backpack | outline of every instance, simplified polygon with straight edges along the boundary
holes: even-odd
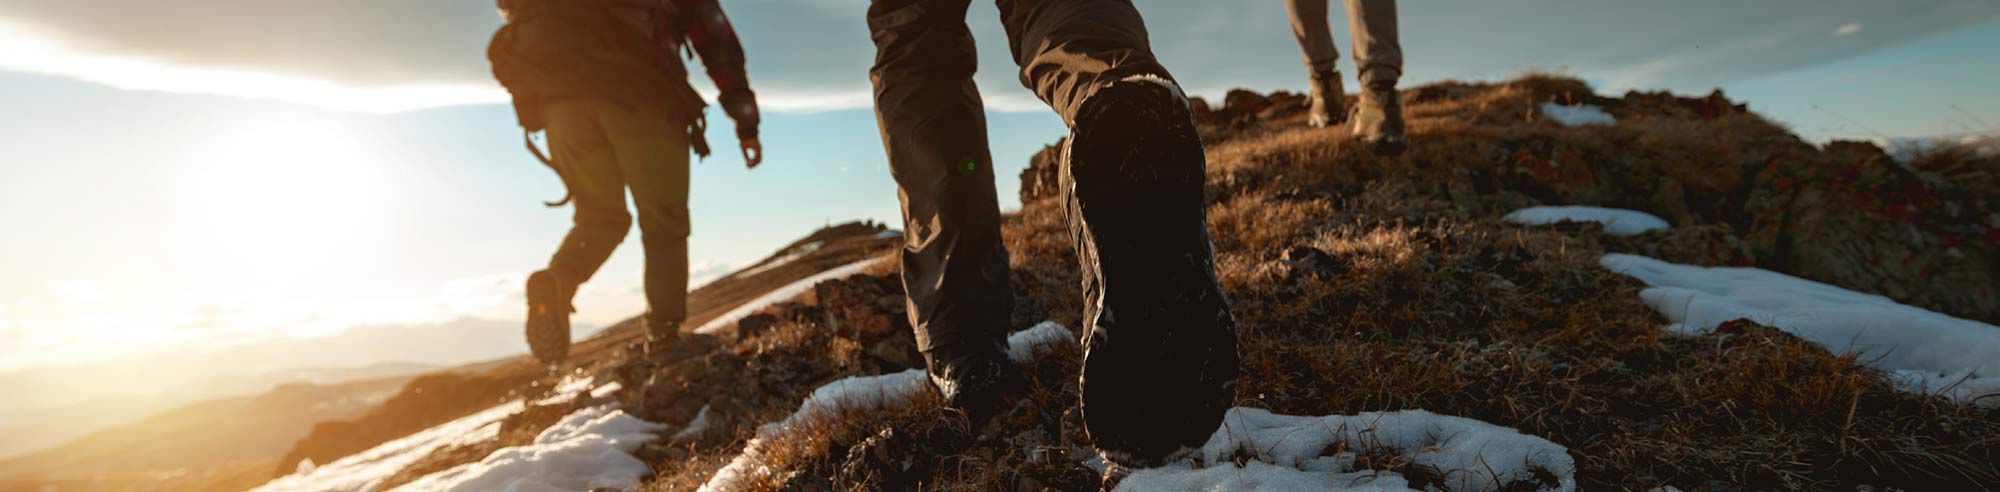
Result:
[[[497,0],[497,6],[508,21],[493,35],[487,53],[496,80],[508,91],[529,152],[559,175],[568,189],[569,179],[556,164],[533,143],[532,134],[547,129],[541,108],[549,100],[573,97],[611,98],[638,104],[663,104],[689,132],[696,154],[708,155],[701,118],[706,103],[688,82],[688,72],[679,55],[687,39],[676,21],[678,2],[671,0]],[[562,200],[544,203],[552,208],[569,202],[567,194]]]

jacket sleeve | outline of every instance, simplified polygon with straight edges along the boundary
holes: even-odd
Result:
[[[738,139],[756,139],[760,118],[755,95],[748,84],[743,47],[717,0],[684,0],[682,6],[690,14],[683,17],[688,40],[706,68],[708,75],[720,92],[719,103],[735,123]]]

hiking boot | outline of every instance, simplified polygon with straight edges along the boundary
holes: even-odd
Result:
[[[1063,191],[1071,232],[1084,273],[1085,341],[1080,404],[1085,430],[1105,458],[1129,467],[1149,467],[1163,463],[1180,450],[1205,444],[1233,402],[1238,361],[1234,322],[1214,273],[1213,252],[1205,221],[1205,156],[1182,93],[1168,81],[1147,77],[1116,82],[1087,99],[1075,119],[1066,154]]]
[[[545,364],[554,365],[559,364],[566,358],[570,343],[570,314],[574,312],[572,302],[576,286],[557,271],[551,270],[540,270],[527,277],[526,293],[528,308],[526,328],[526,339],[533,356]]]
[[[1022,385],[1023,374],[997,345],[987,350],[962,350],[963,345],[943,347],[923,354],[931,383],[947,406],[964,413],[972,431],[976,433]]]
[[[682,336],[679,322],[662,322],[649,319],[643,320],[647,339],[643,343],[643,351],[649,358],[664,354],[680,344]]]
[[[1311,78],[1311,104],[1309,112],[1309,124],[1317,129],[1338,125],[1345,122],[1347,115],[1346,98],[1340,74],[1336,69],[1323,72],[1315,72]]]
[[[1352,118],[1354,136],[1370,147],[1375,155],[1387,157],[1400,155],[1408,146],[1399,98],[1393,82],[1375,82],[1367,84],[1361,93]]]

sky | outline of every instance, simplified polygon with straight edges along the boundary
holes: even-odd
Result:
[[[9,0],[0,9],[0,207],[0,371],[183,355],[365,332],[393,344],[397,330],[458,333],[520,319],[520,279],[543,264],[568,225],[568,211],[539,205],[562,194],[559,182],[523,151],[504,93],[491,81],[483,47],[501,20],[485,0],[347,0],[335,3],[249,0]],[[1695,0],[1681,1],[1524,0],[1507,2],[1421,1],[1402,5],[1406,86],[1444,79],[1499,80],[1533,69],[1575,75],[1610,94],[1635,89],[1704,93],[1717,87],[1815,141],[1995,131],[2000,117],[2000,1]],[[746,45],[751,81],[765,107],[766,164],[752,171],[727,151],[694,165],[692,261],[698,280],[751,263],[818,226],[862,218],[900,224],[865,78],[874,53],[862,17],[866,0],[723,0]],[[1214,98],[1231,87],[1302,90],[1307,78],[1278,0],[1141,0],[1157,54],[1190,92]],[[1019,85],[992,3],[977,2],[969,17],[978,45],[1003,208],[1018,207],[1015,176],[1032,153],[1065,134],[1061,123]],[[637,232],[579,297],[579,324],[588,327],[613,323],[643,311]],[[443,364],[491,355],[491,344],[457,351],[445,341],[427,356],[361,347],[340,354],[358,365],[412,356]],[[710,136],[719,150],[734,148],[726,119],[716,114]],[[1336,18],[1336,41],[1348,49],[1345,21]],[[493,337],[519,337],[518,330],[484,328]]]

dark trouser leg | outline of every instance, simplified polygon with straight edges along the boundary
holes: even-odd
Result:
[[[878,121],[891,169],[899,187],[907,233],[901,261],[911,320],[920,348],[926,352],[986,350],[1003,342],[1008,327],[1012,300],[1007,254],[1000,240],[999,213],[981,100],[972,80],[977,61],[973,41],[964,19],[969,0],[876,0],[868,9],[868,22],[879,54],[871,71]]]
[[[557,364],[565,359],[569,348],[571,307],[577,286],[595,274],[628,231],[632,219],[625,209],[623,180],[620,174],[617,157],[605,137],[600,118],[606,104],[600,101],[567,100],[548,104],[544,108],[556,163],[567,177],[574,200],[574,224],[545,270],[530,274],[526,283],[527,310],[526,337],[531,352],[544,363]]]
[[[1150,75],[1171,80],[1170,76],[1151,53],[1146,29],[1138,11],[1128,0],[999,0],[1002,22],[1009,36],[1013,54],[1020,68],[1021,81],[1070,125],[1074,125],[1081,103],[1109,83],[1139,75]]]
[[[675,335],[686,316],[686,299],[688,276],[688,238],[690,234],[689,199],[689,150],[686,133],[677,129],[664,107],[636,104],[607,110],[602,121],[633,199],[644,249],[644,286],[649,308],[645,320],[649,333],[655,337]]]
[[[548,134],[555,160],[569,178],[574,202],[573,224],[548,266],[574,285],[591,279],[631,229],[632,218],[626,209],[624,194],[625,185],[614,153],[600,123],[600,114],[609,103],[590,100],[568,100],[547,104],[545,112],[548,123]]]

